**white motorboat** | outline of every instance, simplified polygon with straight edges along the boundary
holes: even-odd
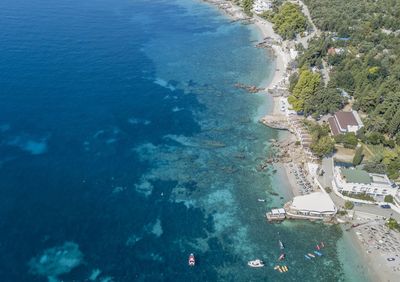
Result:
[[[256,268],[261,267],[265,266],[264,265],[263,261],[259,259],[255,259],[257,260],[253,260],[248,262],[248,266]]]

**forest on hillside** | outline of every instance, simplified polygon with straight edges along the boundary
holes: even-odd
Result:
[[[304,0],[309,9],[315,25],[324,32],[322,37],[314,39],[310,44],[309,48],[303,52],[298,61],[300,68],[304,66],[321,68],[324,60],[330,68],[331,81],[324,91],[329,91],[336,95],[330,95],[324,99],[318,99],[324,104],[338,104],[339,92],[334,90],[342,89],[356,99],[353,108],[367,114],[365,121],[367,133],[379,133],[391,138],[396,138],[400,140],[399,132],[400,128],[400,0],[382,0],[378,1],[370,0]],[[308,114],[325,114],[314,107],[315,97],[305,102],[305,107]],[[331,111],[338,107],[330,107],[326,105],[322,107]],[[330,47],[333,51],[329,52]]]
[[[291,101],[296,109],[301,111],[306,115],[317,117],[322,114],[331,113],[343,107],[349,96],[354,100],[353,108],[361,113],[365,126],[359,133],[357,137],[365,144],[384,147],[381,153],[374,155],[373,159],[367,164],[367,168],[371,171],[387,172],[392,179],[399,177],[400,161],[400,0],[303,0],[309,9],[314,23],[322,32],[321,37],[312,39],[306,51],[299,45],[300,55],[296,63],[301,71],[290,78]],[[317,71],[322,69],[324,66],[329,69],[330,79],[326,86],[322,81],[316,86],[318,79]],[[309,70],[317,70],[316,74]]]

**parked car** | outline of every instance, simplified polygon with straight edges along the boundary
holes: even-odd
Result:
[[[386,209],[390,209],[391,208],[390,205],[386,204],[382,204],[384,205],[380,205],[380,207]]]

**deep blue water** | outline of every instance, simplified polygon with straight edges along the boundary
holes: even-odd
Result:
[[[344,277],[336,250],[336,244],[341,235],[339,227],[305,223],[286,223],[279,226],[266,225],[263,216],[268,207],[281,205],[286,201],[285,182],[274,175],[273,168],[261,172],[256,168],[269,151],[269,138],[278,138],[278,132],[264,128],[255,121],[269,106],[264,96],[243,93],[232,86],[237,82],[259,84],[270,77],[273,63],[263,51],[254,47],[258,34],[254,27],[231,23],[214,9],[202,3],[190,0],[167,1],[125,0],[1,0],[0,7],[0,228],[0,281],[261,281],[277,281],[281,275],[272,269],[279,252],[277,242],[279,235],[287,242],[291,271],[286,274],[286,280],[335,281]],[[303,261],[303,252],[321,239],[326,241],[328,257],[312,264]],[[269,266],[259,271],[247,268],[246,261],[263,256]],[[186,266],[189,252],[197,253],[198,266],[192,270]],[[255,199],[265,197],[267,202],[260,205]]]

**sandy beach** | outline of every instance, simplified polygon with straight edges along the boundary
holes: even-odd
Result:
[[[268,88],[272,89],[282,87],[285,79],[287,78],[287,67],[290,59],[290,55],[285,51],[284,47],[280,46],[282,44],[271,44],[268,46],[272,49],[275,60],[275,71],[273,76],[271,80],[268,85]],[[264,38],[269,38],[273,41],[278,42],[282,42],[282,38],[277,34],[273,30],[273,24],[255,15],[254,18],[254,23],[259,29]]]
[[[385,226],[385,220],[381,218],[377,219],[372,219],[367,215],[358,214],[356,219],[361,225],[345,232],[345,236],[347,236],[354,242],[355,246],[359,251],[358,253],[360,261],[366,266],[366,270],[372,281],[387,281],[392,282],[399,281],[400,277],[400,258],[398,254],[400,251],[400,233],[391,230]],[[392,261],[387,260],[393,258],[395,259]]]

